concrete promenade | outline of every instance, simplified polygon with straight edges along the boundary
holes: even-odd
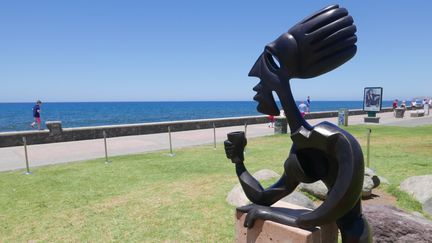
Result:
[[[88,140],[36,145],[28,146],[29,163],[31,168],[38,166],[99,158],[105,157],[103,139]],[[143,153],[151,151],[165,151],[169,154],[169,144],[168,133],[161,133],[157,134],[143,135],[111,138],[107,139],[108,149],[109,156]],[[213,144],[214,137],[213,133],[213,129],[203,129],[190,131],[176,132],[172,132],[172,142],[174,153],[177,148],[204,144]],[[23,146],[0,148],[0,171],[7,171],[25,168],[25,158]],[[432,124],[432,115],[424,117],[409,117],[409,111],[407,111],[404,118],[395,118],[391,112],[377,114],[380,118],[380,124],[366,123],[371,126],[380,125],[403,126],[409,127],[423,125]],[[247,125],[247,137],[249,138],[275,134],[274,130],[265,124]],[[226,134],[233,131],[244,130],[245,126],[235,126],[233,127],[216,128],[216,136],[217,146],[222,146],[222,142],[226,139]],[[349,125],[364,124],[363,119],[366,115],[349,116]],[[331,118],[307,120],[312,126],[323,121],[327,121],[337,124],[337,117]]]

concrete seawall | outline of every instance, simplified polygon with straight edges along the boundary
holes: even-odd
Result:
[[[262,115],[260,116],[234,117],[230,118],[207,119],[165,122],[133,124],[117,125],[70,128],[63,129],[60,122],[54,121],[46,122],[48,129],[40,131],[30,131],[8,132],[0,133],[0,147],[7,147],[23,145],[23,137],[25,137],[28,145],[62,142],[96,139],[103,138],[104,130],[107,137],[117,137],[135,135],[141,135],[159,133],[164,133],[168,131],[174,132],[201,129],[224,127],[244,125],[260,124],[268,122],[267,116]],[[305,119],[311,119],[334,117],[338,117],[338,111],[329,111],[327,112],[313,112],[305,115]],[[364,110],[350,110],[348,115],[358,115],[365,114]],[[391,111],[391,108],[384,108],[381,112],[386,112]]]

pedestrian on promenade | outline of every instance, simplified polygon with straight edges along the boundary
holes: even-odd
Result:
[[[269,128],[273,128],[274,127],[275,117],[273,115],[269,115],[268,117],[269,121],[269,125],[268,126]]]
[[[406,109],[406,102],[404,99],[401,104],[401,108]]]
[[[40,107],[42,104],[43,103],[39,100],[37,100],[37,101],[33,108],[33,112],[34,122],[30,124],[33,129],[36,123],[39,130],[41,130],[41,122],[40,115],[41,111]]]
[[[285,113],[283,109],[280,110],[280,115],[278,116],[285,117]]]
[[[392,104],[393,110],[395,110],[398,106],[398,99],[395,99]]]
[[[416,100],[414,97],[411,102],[411,106],[413,110],[414,109],[416,108]]]
[[[310,113],[310,104],[311,106],[310,96],[308,96],[307,99],[306,104],[307,108],[307,112]]]
[[[305,115],[307,110],[307,106],[303,100],[300,105],[299,104],[298,108],[303,118]]]

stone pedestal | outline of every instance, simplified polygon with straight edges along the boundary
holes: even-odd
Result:
[[[404,117],[405,109],[401,108],[396,108],[394,111],[395,118],[402,118]]]
[[[44,124],[46,124],[46,126],[49,130],[50,137],[51,136],[57,136],[62,134],[62,126],[61,121],[48,121]]]
[[[287,134],[287,128],[288,124],[286,118],[284,117],[277,117],[275,118],[274,133],[277,134]]]
[[[236,212],[236,225],[235,242],[240,243],[249,243],[254,242],[258,243],[277,242],[306,243],[336,243],[338,238],[338,231],[335,223],[315,228],[311,230],[307,230],[284,225],[270,221],[256,220],[253,228],[248,229],[243,226],[244,220],[247,214],[237,211]],[[306,208],[280,201],[273,205],[275,207],[283,207],[293,209],[301,209],[305,210]]]
[[[367,123],[379,123],[379,121],[380,117],[364,117],[364,122]]]
[[[423,117],[424,115],[424,111],[422,110],[416,110],[418,111],[413,111],[410,113],[410,117]]]

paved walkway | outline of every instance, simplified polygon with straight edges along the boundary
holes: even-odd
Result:
[[[35,145],[28,146],[29,163],[31,167],[75,161],[86,160],[105,157],[103,139],[102,139]],[[169,137],[167,133],[158,134],[131,136],[112,138],[107,139],[108,147],[108,152],[110,156],[142,153],[153,151],[163,150],[169,152]],[[172,133],[172,143],[174,154],[176,149],[183,147],[204,144],[212,144],[214,140],[213,133],[213,129],[204,129],[200,130],[186,131]],[[7,171],[25,168],[25,159],[23,146],[16,147],[0,148],[0,171]],[[393,117],[393,113],[380,113],[380,125],[407,126],[415,126],[419,125],[432,124],[432,115],[425,117],[415,118],[407,117],[398,119]],[[247,128],[247,138],[269,135],[273,134],[273,129],[264,124],[250,125]],[[216,140],[219,147],[226,138],[226,134],[233,131],[244,130],[245,126],[234,126],[236,127],[216,128]],[[364,115],[349,116],[349,125],[364,124],[363,119]],[[337,124],[337,118],[327,118],[323,119],[319,119],[307,120],[313,125],[323,121],[328,121]],[[369,123],[372,126],[377,125]]]

